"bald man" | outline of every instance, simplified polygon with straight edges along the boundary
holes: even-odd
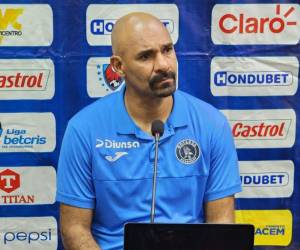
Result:
[[[111,65],[125,80],[125,86],[120,91],[100,99],[82,110],[70,120],[64,137],[59,161],[58,176],[57,201],[61,202],[61,229],[64,245],[69,250],[123,249],[123,225],[127,222],[149,222],[150,216],[154,152],[153,141],[150,131],[152,121],[158,119],[164,121],[165,131],[161,139],[158,163],[158,178],[156,198],[156,222],[196,223],[204,222],[219,223],[234,223],[234,200],[233,195],[241,190],[236,155],[230,128],[224,116],[210,105],[176,89],[177,61],[172,41],[168,32],[164,26],[157,18],[145,13],[131,13],[118,20],[114,27],[112,35],[112,50]]]

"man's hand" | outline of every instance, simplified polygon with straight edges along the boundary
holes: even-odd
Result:
[[[233,223],[235,222],[234,209],[234,198],[235,197],[232,196],[228,197],[212,201],[205,203],[205,217],[206,223]]]
[[[84,209],[66,205],[61,203],[60,210],[60,228],[64,246],[66,250],[100,250],[100,248],[95,241],[91,233],[91,225],[93,213],[93,210],[89,209]]]

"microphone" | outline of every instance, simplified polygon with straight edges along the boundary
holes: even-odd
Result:
[[[151,127],[151,132],[154,137],[155,141],[155,152],[154,165],[154,169],[152,185],[152,199],[151,208],[150,219],[150,223],[154,223],[155,211],[155,203],[156,189],[157,173],[158,153],[158,145],[160,137],[163,135],[164,131],[164,124],[163,122],[159,120],[156,120],[152,122]]]

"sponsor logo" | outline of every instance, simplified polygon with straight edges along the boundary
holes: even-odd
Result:
[[[292,195],[294,187],[294,165],[292,161],[239,161],[240,168],[240,172],[241,182],[244,190],[240,193],[236,194],[236,198],[270,198],[289,197]]]
[[[114,156],[105,156],[105,159],[111,162],[114,162],[121,158],[123,156],[129,154],[126,152],[116,152]]]
[[[192,164],[197,161],[200,155],[200,149],[198,145],[195,141],[188,139],[186,139],[181,141],[176,145],[176,149],[175,151],[177,159],[181,162],[185,164]]]
[[[232,132],[237,148],[266,148],[289,147],[293,147],[295,140],[296,118],[294,110],[290,109],[284,109],[280,110],[224,110],[222,111],[229,121],[232,129]]]
[[[46,4],[0,4],[0,46],[47,46],[51,45],[53,38],[53,14],[50,5]]]
[[[229,72],[221,71],[216,73],[214,77],[214,81],[215,85],[219,86],[234,85],[238,85],[242,86],[249,85],[255,86],[268,85],[276,85],[274,86],[283,85],[290,85],[292,80],[287,77],[291,75],[291,72],[279,72],[281,71],[273,72]]]
[[[22,34],[22,24],[18,22],[18,20],[19,16],[23,14],[24,9],[22,8],[9,8],[5,10],[1,9],[0,10],[0,45],[5,37],[14,36],[21,36]]]
[[[263,173],[252,173],[242,174],[241,179],[242,184],[245,186],[256,186],[254,185],[261,186],[265,186],[263,185],[270,186],[284,186],[288,183],[288,179],[289,177],[287,173],[281,172],[267,172]]]
[[[291,120],[286,120],[278,119],[276,120],[252,120],[236,121],[233,126],[232,129],[233,136],[238,140],[244,140],[242,139],[253,140],[251,139],[256,140],[257,138],[266,139],[273,138],[271,137],[278,138],[285,138],[288,132],[291,122]]]
[[[212,13],[212,39],[215,44],[296,44],[299,42],[300,34],[300,6],[297,4],[218,4],[214,6]]]
[[[34,250],[38,250],[43,249],[48,250],[52,250],[57,248],[57,223],[54,217],[19,217],[5,218],[1,217],[0,220],[0,228],[1,232],[0,239],[0,249],[11,249]]]
[[[114,25],[117,21],[117,19],[95,19],[91,21],[91,33],[94,35],[111,35]],[[174,21],[172,20],[162,19],[160,20],[168,30],[171,35],[174,31]]]
[[[51,152],[54,150],[56,142],[55,135],[55,119],[53,113],[0,113],[0,121],[2,125],[2,135],[0,138],[0,152]]]
[[[41,166],[37,167],[14,167],[6,168],[0,167],[0,205],[21,205],[44,204],[52,204],[55,202],[56,180],[56,175],[55,171],[53,167],[44,167]],[[36,180],[33,186],[32,184],[32,180]]]
[[[174,43],[176,43],[178,39],[179,31],[179,14],[177,6],[174,4],[131,4],[127,5],[121,4],[90,4],[87,9],[87,17],[86,22],[87,38],[89,45],[95,46],[102,45],[111,45],[110,36],[114,25],[117,20],[121,17],[131,12],[141,11],[149,13],[157,17],[165,26],[168,30]],[[108,11],[112,9],[115,11]]]
[[[121,141],[123,142],[112,140],[107,139],[103,140],[97,139],[96,142],[96,148],[104,148],[109,149],[107,148],[118,149],[123,149],[138,148],[140,147],[140,143],[137,141],[125,141],[127,142]]]
[[[288,210],[236,210],[235,213],[236,223],[240,223],[253,224],[255,227],[255,236],[254,245],[285,246],[290,245],[292,234],[292,213]]]
[[[293,95],[296,93],[298,86],[298,80],[299,62],[296,57],[216,57],[212,59],[211,66],[211,90],[214,96],[263,96],[286,95]]]
[[[22,59],[18,60],[14,59],[6,60],[8,59],[0,59],[0,99],[6,100],[25,99],[51,99],[54,94],[54,65],[51,59]]]
[[[124,83],[124,79],[115,71],[109,63],[110,59],[109,57],[105,57],[101,58],[89,58],[87,65],[87,92],[90,97],[102,97],[109,94],[119,90]]]
[[[6,192],[6,193],[10,193],[20,187],[20,175],[17,173],[9,169],[3,170],[5,171],[0,172],[0,189]]]

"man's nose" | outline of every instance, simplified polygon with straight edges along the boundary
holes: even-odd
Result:
[[[157,72],[165,72],[169,71],[170,66],[167,57],[162,54],[163,53],[158,53],[156,56],[155,64],[154,67],[154,71]]]

